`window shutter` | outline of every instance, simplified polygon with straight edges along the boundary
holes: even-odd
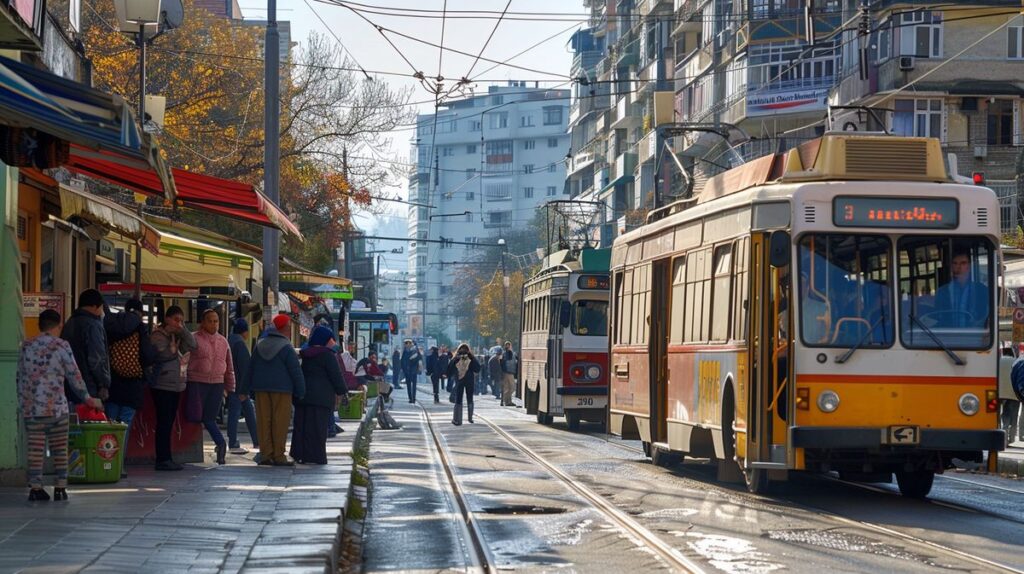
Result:
[[[1022,122],[1021,113],[1021,107],[1022,103],[1020,99],[1019,99],[1014,102],[1013,109],[1013,145],[1016,146],[1024,145],[1024,137],[1022,137],[1021,120]]]

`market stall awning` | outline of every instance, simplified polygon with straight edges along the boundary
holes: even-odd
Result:
[[[143,251],[141,277],[144,293],[188,294],[209,293],[213,292],[231,295],[237,290],[247,289],[249,280],[260,282],[262,278],[262,265],[249,255],[162,232],[158,257],[147,251]],[[108,284],[100,287],[102,292],[130,290],[135,286],[128,284]]]
[[[114,202],[87,192],[74,189],[62,184],[59,188],[61,200],[61,218],[66,219],[76,216],[92,221],[115,231],[125,237],[141,241],[142,246],[154,255],[159,255],[160,233],[136,214]]]
[[[281,272],[279,276],[279,290],[324,299],[352,300],[353,294],[352,281],[349,279],[307,272]]]
[[[172,168],[177,201],[184,206],[217,214],[268,227],[275,227],[300,239],[301,233],[282,211],[251,185],[201,174],[192,173],[178,168]],[[131,190],[148,195],[158,196],[163,195],[159,180],[155,171],[130,164],[121,157],[113,154],[78,154],[73,147],[71,160],[65,167],[75,172],[106,180]]]

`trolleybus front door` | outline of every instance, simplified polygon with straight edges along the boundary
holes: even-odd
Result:
[[[667,419],[668,407],[668,378],[667,365],[668,321],[663,319],[668,318],[668,294],[670,290],[670,276],[669,272],[670,258],[652,263],[650,313],[647,314],[649,325],[648,354],[649,358],[649,377],[651,408],[650,418],[652,443],[668,443]],[[662,316],[662,320],[652,320],[655,312]]]

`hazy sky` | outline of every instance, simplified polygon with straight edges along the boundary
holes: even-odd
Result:
[[[512,0],[509,12],[558,12],[566,15],[541,17],[542,21],[525,21],[520,19],[537,17],[513,14],[502,20],[482,57],[502,61],[549,37],[554,38],[508,62],[547,74],[499,66],[488,71],[494,63],[478,61],[469,77],[477,80],[476,93],[486,92],[488,84],[505,84],[509,80],[541,81],[541,86],[566,88],[572,55],[567,46],[569,38],[584,19],[585,10],[581,2],[574,0]],[[278,19],[291,21],[293,41],[302,43],[311,32],[321,33],[337,45],[321,18],[364,69],[411,74],[415,70],[433,77],[440,75],[457,79],[468,75],[474,58],[446,51],[439,65],[439,49],[388,33],[391,40],[413,65],[406,63],[373,26],[348,9],[332,3],[312,0],[279,0]],[[444,46],[476,55],[481,49],[508,0],[448,0],[449,17],[445,24]],[[382,15],[362,12],[374,24],[440,45],[441,19]],[[365,5],[404,9],[441,10],[445,0],[357,0]],[[411,77],[380,76],[381,80],[401,86],[413,86],[415,91],[411,99],[415,102],[432,101],[434,96]],[[391,154],[404,162],[408,159],[410,130],[393,133]],[[248,0],[240,0],[243,13],[247,18],[264,19],[266,5]],[[487,18],[459,18],[458,10],[493,11]],[[389,211],[404,217],[406,208],[401,204],[390,203]],[[430,103],[415,106],[419,112],[431,112],[434,106]],[[363,217],[360,226],[373,229],[374,222]],[[406,196],[405,185],[388,190]],[[353,4],[353,8],[364,10],[379,10]],[[440,14],[420,12],[424,16],[440,16]]]

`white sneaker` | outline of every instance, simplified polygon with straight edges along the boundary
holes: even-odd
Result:
[[[239,447],[230,449],[231,454],[239,455],[243,455],[248,453],[249,452],[247,448],[242,447]]]

